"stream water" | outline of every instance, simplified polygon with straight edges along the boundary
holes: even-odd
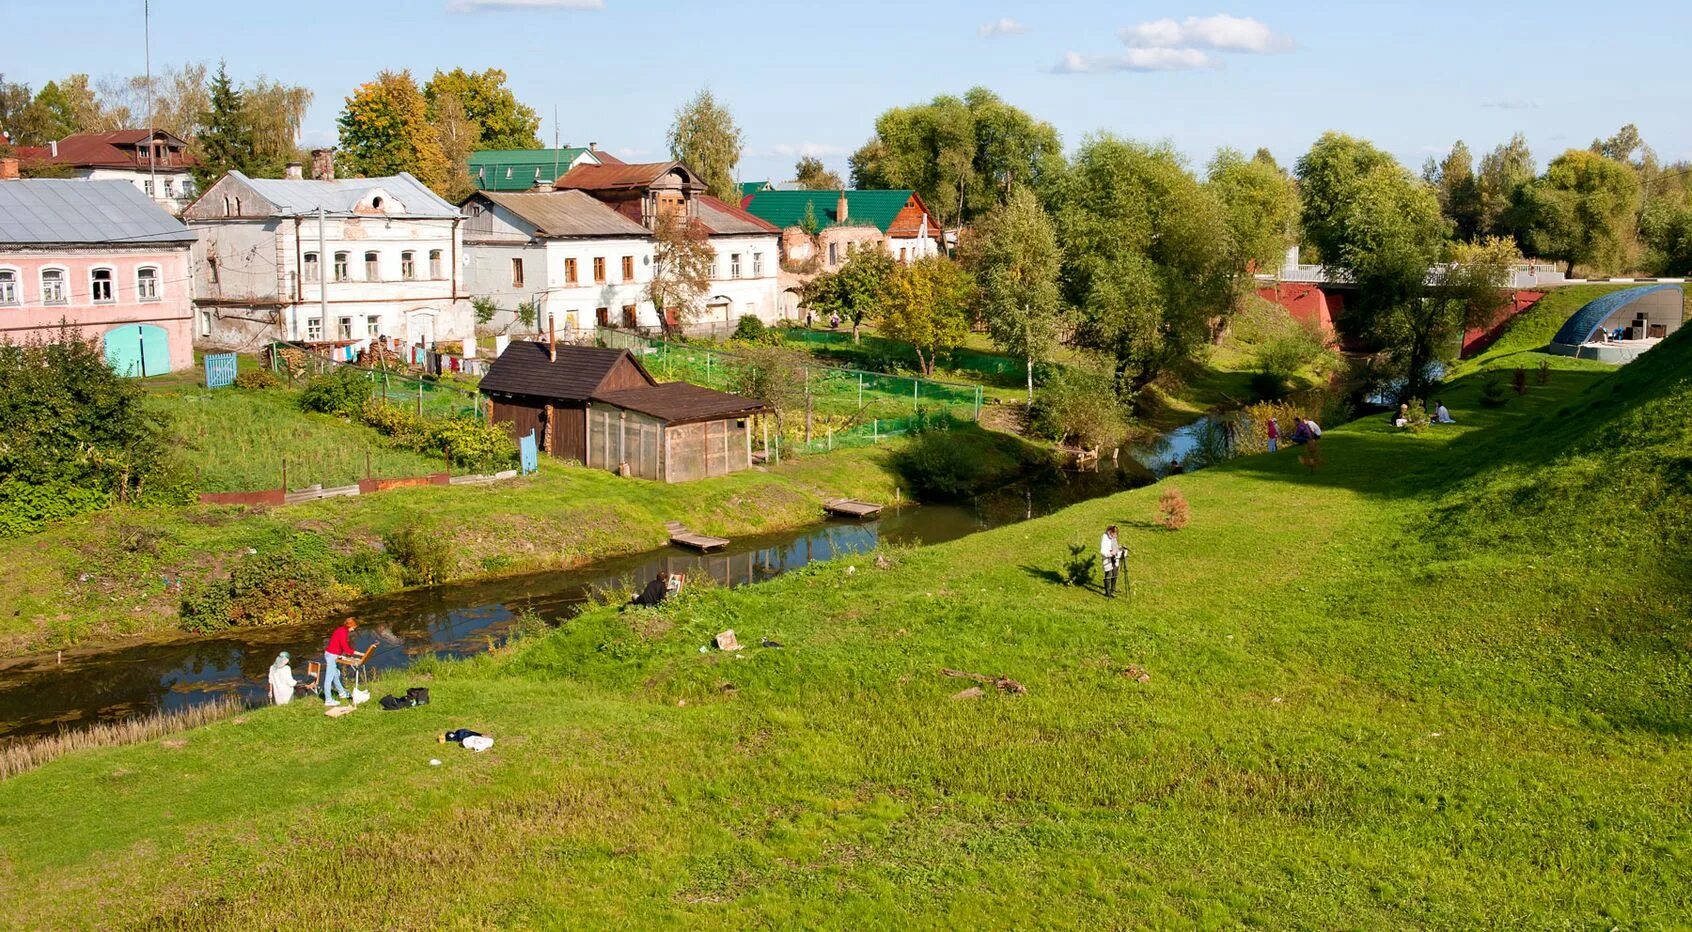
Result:
[[[378,670],[404,667],[422,657],[464,657],[504,642],[519,613],[528,610],[553,623],[579,612],[594,588],[645,582],[662,569],[693,575],[706,574],[731,587],[756,583],[811,562],[871,550],[880,542],[923,545],[955,540],[972,533],[1049,514],[1068,505],[1132,487],[1134,474],[1108,470],[1097,472],[1056,472],[978,497],[967,504],[907,506],[870,521],[831,521],[794,530],[738,539],[723,551],[705,556],[674,548],[606,560],[569,570],[470,581],[365,600],[350,609],[361,620],[354,647],[378,644],[368,666]],[[181,710],[225,696],[239,696],[253,703],[265,702],[265,676],[278,651],[290,652],[297,676],[303,676],[306,661],[320,658],[332,620],[300,625],[238,629],[218,634],[36,654],[0,661],[0,742],[153,712]]]

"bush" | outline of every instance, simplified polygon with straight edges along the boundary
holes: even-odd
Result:
[[[768,329],[760,319],[752,315],[744,315],[739,318],[731,339],[749,342],[759,342],[765,339]]]
[[[110,494],[101,490],[59,481],[37,484],[24,483],[9,477],[0,481],[0,537],[19,536],[37,532],[57,522],[105,508],[112,502]]]
[[[227,580],[209,581],[186,594],[180,606],[181,624],[190,631],[207,632],[234,625],[262,626],[301,622],[334,601],[337,593],[332,576],[320,561],[312,560],[292,551],[247,555],[235,567]]]
[[[1407,404],[1408,411],[1405,428],[1413,433],[1420,433],[1428,429],[1431,424],[1431,419],[1421,399],[1411,399]]]
[[[1497,370],[1489,370],[1482,378],[1479,402],[1485,407],[1494,408],[1504,407],[1508,400],[1502,374]]]
[[[1190,510],[1189,505],[1183,494],[1178,488],[1170,487],[1163,492],[1159,500],[1159,523],[1168,530],[1177,531],[1186,527],[1190,520]]]
[[[471,302],[475,320],[478,325],[485,325],[491,322],[498,310],[497,304],[489,297],[475,297]]]
[[[1085,369],[1067,368],[1054,372],[1036,392],[1034,405],[1030,412],[1029,424],[1031,432],[1037,436],[1060,443],[1072,443],[1092,450],[1118,443],[1127,431],[1127,423],[1108,374]]]
[[[954,442],[945,429],[921,430],[910,445],[896,455],[893,465],[918,499],[928,501],[960,501],[974,493],[981,469],[980,463],[964,445]]]
[[[303,388],[299,402],[304,410],[329,414],[350,418],[359,415],[363,411],[373,394],[374,385],[365,374],[354,368],[340,365],[329,373],[311,378]]]
[[[1252,374],[1248,380],[1248,390],[1255,401],[1275,403],[1285,400],[1291,391],[1287,377],[1271,372],[1259,371]]]
[[[515,444],[504,425],[486,423],[471,417],[457,417],[435,422],[429,429],[428,440],[431,451],[449,457],[449,465],[456,463],[473,470],[492,472],[515,465],[517,456]]]
[[[364,595],[381,595],[404,586],[404,571],[385,553],[374,548],[362,549],[334,559],[334,575],[338,583],[351,587]]]
[[[435,585],[446,581],[457,567],[449,540],[430,529],[408,526],[383,537],[388,555],[402,567],[404,581],[408,585]]]
[[[1069,556],[1063,568],[1063,577],[1066,585],[1084,588],[1092,583],[1094,570],[1100,556],[1093,547],[1086,543],[1069,545]]]
[[[209,580],[188,590],[184,595],[179,608],[180,625],[183,629],[197,633],[211,633],[225,628],[230,624],[231,612],[231,600],[228,580]]]
[[[431,422],[411,409],[379,400],[375,400],[363,407],[360,419],[366,424],[389,438],[396,446],[419,452],[428,450],[431,430]]]
[[[1512,387],[1518,395],[1525,395],[1528,390],[1527,376],[1525,369],[1521,367],[1517,367],[1512,378]]]
[[[1541,361],[1537,367],[1535,379],[1536,384],[1543,386],[1549,384],[1551,380],[1551,367],[1549,361]]]
[[[269,369],[251,369],[238,373],[234,381],[235,387],[243,389],[256,390],[272,389],[282,386],[282,380]]]

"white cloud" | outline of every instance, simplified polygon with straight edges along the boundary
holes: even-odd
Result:
[[[470,13],[494,10],[599,10],[604,8],[604,0],[447,0],[446,11],[454,13]]]
[[[1221,66],[1219,62],[1207,53],[1196,49],[1158,48],[1133,48],[1120,55],[1084,55],[1073,52],[1065,54],[1052,71],[1062,74],[1173,71],[1191,70]]]
[[[1010,17],[1004,17],[992,22],[987,23],[978,27],[978,35],[985,38],[1000,37],[1024,33],[1028,32],[1028,26]]]
[[[784,143],[748,150],[747,155],[752,157],[767,158],[778,157],[782,158],[813,157],[821,159],[847,155],[849,150],[845,147],[831,144],[809,143]]]
[[[1539,104],[1533,101],[1525,100],[1495,100],[1481,103],[1482,108],[1504,110],[1533,110],[1539,108]]]
[[[1275,33],[1264,23],[1254,18],[1217,14],[1205,17],[1190,17],[1178,22],[1171,18],[1149,21],[1120,30],[1119,37],[1131,48],[1154,49],[1182,49],[1203,48],[1224,51],[1260,54],[1290,50],[1293,46],[1292,39]]]

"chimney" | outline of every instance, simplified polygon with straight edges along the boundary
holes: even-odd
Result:
[[[318,180],[330,181],[335,180],[333,154],[334,148],[321,148],[311,150],[312,175],[313,179]]]
[[[845,189],[841,189],[837,202],[836,213],[836,223],[843,224],[848,220],[848,202]]]
[[[286,167],[285,176],[286,180],[303,180],[303,163],[297,162],[289,162]]]
[[[589,150],[593,152],[597,152],[598,150],[597,142],[589,142]]]
[[[548,318],[548,349],[550,362],[556,362],[556,331],[554,318],[549,313]]]
[[[49,142],[50,155],[53,159],[58,157],[58,140],[53,140]]]
[[[9,180],[18,180],[20,177],[20,164],[19,159],[7,157],[0,160],[0,181]]]

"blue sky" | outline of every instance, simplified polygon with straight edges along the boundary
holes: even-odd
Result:
[[[628,159],[658,159],[674,106],[706,84],[730,105],[746,136],[743,178],[786,178],[798,153],[811,152],[843,171],[847,154],[869,137],[875,116],[885,109],[982,84],[1058,127],[1068,148],[1099,129],[1139,139],[1170,141],[1200,164],[1221,144],[1249,151],[1263,145],[1288,162],[1328,128],[1368,137],[1414,167],[1462,137],[1478,155],[1518,130],[1525,132],[1539,162],[1633,121],[1664,159],[1692,159],[1692,80],[1680,45],[1692,29],[1692,3],[1315,2],[1120,3],[1053,0],[860,0],[851,4],[688,0],[319,0],[234,4],[221,0],[152,0],[154,65],[223,59],[241,80],[260,73],[313,88],[317,98],[305,124],[307,144],[332,143],[336,116],[347,93],[383,68],[409,68],[423,80],[437,68],[504,68],[516,93],[544,115],[542,135],[551,141],[555,105],[564,143],[597,142]],[[142,71],[141,0],[60,0],[13,4],[3,67],[7,78],[32,84],[77,71],[98,75]]]

